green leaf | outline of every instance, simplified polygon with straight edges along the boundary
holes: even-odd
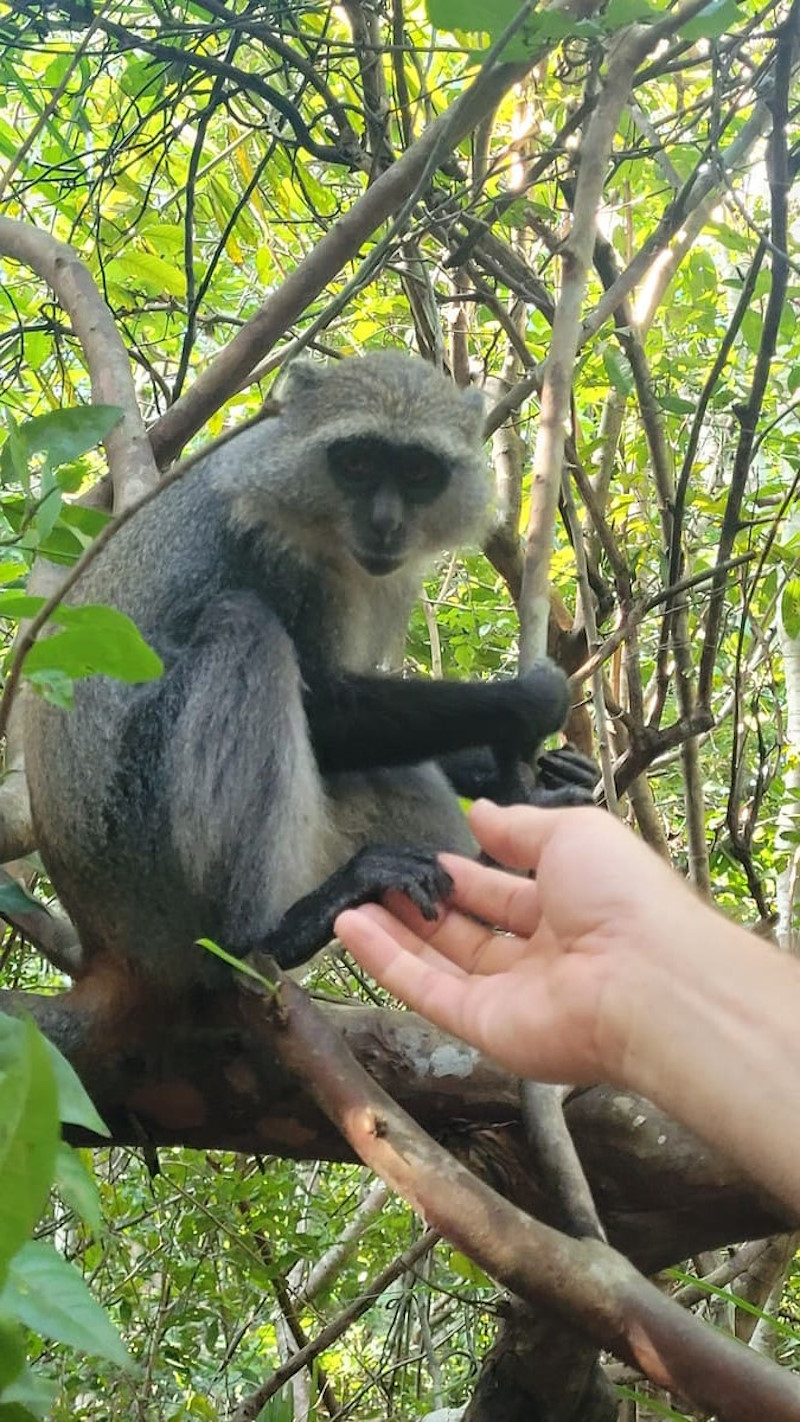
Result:
[[[487,7],[482,0],[428,0],[427,7],[428,16],[431,24],[438,29],[453,32],[457,30],[479,33],[490,33],[489,26],[491,22],[496,29],[499,22],[501,30],[509,23],[519,8],[515,0],[501,0],[492,7],[492,18],[487,13]]]
[[[23,422],[19,431],[24,437],[28,455],[43,454],[46,467],[52,468],[71,462],[98,445],[123,416],[123,412],[119,407],[100,404],[70,407],[46,413]],[[0,478],[5,484],[14,472],[20,478],[8,441],[0,454]]]
[[[763,318],[760,311],[751,306],[744,314],[740,328],[743,339],[752,352],[757,353],[760,347],[763,324]]]
[[[44,700],[60,709],[67,711],[71,710],[74,704],[74,681],[64,673],[56,669],[44,670],[27,674],[28,683],[35,692],[42,696]]]
[[[23,429],[14,420],[11,414],[7,412],[8,435],[0,453],[0,481],[5,485],[14,479],[20,483],[27,492],[29,488],[29,448]]]
[[[11,589],[0,592],[0,618],[10,618],[16,620],[34,617],[44,604],[45,599],[41,597],[31,596],[15,589]]]
[[[676,414],[691,414],[696,410],[696,406],[694,402],[683,397],[672,394],[663,394],[658,397],[658,402],[662,409],[669,413]]]
[[[67,504],[62,509],[61,516],[63,523],[76,530],[86,538],[87,542],[93,540],[102,529],[107,525],[111,518],[110,514],[98,509],[83,506],[79,504]]]
[[[488,1275],[475,1262],[458,1250],[450,1250],[449,1255],[449,1267],[455,1274],[474,1285],[485,1286],[489,1283]]]
[[[34,1375],[27,1363],[22,1371],[3,1393],[3,1403],[14,1404],[16,1411],[5,1414],[0,1404],[0,1422],[5,1422],[6,1414],[9,1418],[18,1416],[27,1419],[42,1419],[42,1422],[51,1416],[57,1393],[56,1385],[49,1379],[38,1374]]]
[[[64,629],[35,643],[25,657],[22,669],[26,675],[44,670],[59,670],[74,679],[95,675],[107,675],[131,684],[153,680],[162,674],[163,666],[161,659],[145,641],[132,620],[116,609],[98,605],[86,605],[77,607],[59,606],[52,618]]]
[[[785,585],[781,597],[781,619],[787,635],[791,640],[795,640],[800,634],[800,579],[789,579]]]
[[[634,23],[651,23],[663,17],[663,12],[649,3],[649,0],[610,0],[602,16],[602,25],[605,30],[612,33],[621,28]]]
[[[102,1357],[122,1367],[132,1367],[132,1362],[119,1335],[102,1308],[92,1297],[80,1273],[50,1246],[38,1241],[30,1241],[17,1252],[9,1267],[8,1276],[0,1298],[0,1310],[9,1313],[37,1333],[90,1354]]]
[[[0,1316],[0,1395],[22,1371],[25,1363],[25,1353],[22,1334],[17,1322]]]
[[[678,32],[681,39],[687,41],[693,41],[703,38],[716,38],[734,28],[742,16],[742,11],[738,0],[711,0],[710,4],[685,24]]]
[[[632,392],[634,384],[633,374],[629,362],[625,356],[611,347],[603,351],[603,364],[610,383],[617,393],[624,397],[628,397]]]
[[[273,993],[276,989],[276,984],[263,975],[249,963],[230,954],[211,939],[205,938],[198,938],[197,945],[208,951],[230,966],[236,971],[252,978],[267,990]]]
[[[49,1054],[56,1085],[58,1100],[58,1117],[61,1122],[80,1126],[101,1136],[107,1136],[109,1132],[73,1067],[49,1040],[44,1039]]]
[[[10,560],[0,563],[0,583],[15,582],[20,582],[20,590],[24,590],[22,586],[22,581],[27,576],[28,570],[27,565],[21,561]]]
[[[79,1152],[61,1141],[56,1160],[55,1185],[61,1197],[94,1234],[98,1234],[103,1226],[97,1184]]]
[[[51,482],[51,486],[44,493],[45,481],[45,476],[42,478],[42,497],[32,520],[31,527],[38,545],[48,538],[58,520],[62,507],[62,498],[60,489]],[[52,482],[52,474],[47,478]]]
[[[472,34],[487,34],[491,44],[495,44],[519,11],[519,0],[495,0],[490,7],[477,0],[428,0],[428,13],[430,21],[436,28],[454,33],[457,37]],[[532,11],[521,28],[503,49],[503,60],[511,60],[528,57],[539,49],[570,34],[580,33],[586,24],[558,11]]]
[[[56,1085],[45,1042],[32,1022],[0,1015],[0,1201],[0,1278],[12,1257],[31,1233],[46,1203],[53,1176],[59,1135]]]
[[[157,296],[167,294],[184,301],[186,295],[186,277],[178,265],[138,248],[115,257],[106,268],[106,276],[108,280],[126,288],[129,294],[131,289],[145,291]]]

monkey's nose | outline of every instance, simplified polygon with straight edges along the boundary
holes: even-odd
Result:
[[[397,490],[382,488],[375,493],[371,513],[371,526],[376,538],[385,546],[397,541],[404,525],[404,513],[403,502]]]

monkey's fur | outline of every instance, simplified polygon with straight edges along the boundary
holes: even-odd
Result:
[[[134,687],[101,676],[79,683],[70,714],[31,697],[26,750],[32,810],[43,861],[81,939],[87,962],[102,954],[126,960],[168,990],[215,980],[223,967],[194,942],[207,935],[238,954],[263,945],[285,966],[302,961],[328,940],[337,909],[399,886],[430,913],[448,885],[430,850],[475,851],[455,793],[433,758],[468,746],[495,748],[508,764],[531,754],[540,740],[561,724],[566,708],[565,680],[546,662],[528,679],[479,684],[406,680],[380,675],[378,668],[399,649],[423,572],[443,549],[477,537],[487,520],[488,485],[481,445],[482,403],[422,362],[392,351],[322,367],[302,362],[291,368],[279,417],[250,427],[206,456],[119,531],[80,581],[74,601],[112,604],[131,616],[165,662],[161,680]]]

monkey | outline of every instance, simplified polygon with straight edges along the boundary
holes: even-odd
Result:
[[[208,937],[238,957],[264,950],[284,968],[296,968],[329,943],[338,911],[398,889],[431,918],[450,885],[436,851],[476,852],[458,797],[473,785],[515,798],[516,771],[563,722],[567,708],[566,678],[546,658],[525,677],[485,683],[406,678],[384,670],[401,642],[424,574],[442,551],[481,537],[490,506],[488,473],[481,446],[483,403],[480,391],[461,391],[437,369],[400,351],[382,350],[330,364],[298,359],[289,369],[277,417],[247,427],[194,464],[113,536],[71,593],[74,602],[110,604],[130,616],[164,662],[160,679],[131,686],[101,675],[78,682],[70,711],[31,696],[26,720],[26,763],[34,828],[46,870],[81,939],[86,966],[108,954],[168,993],[215,986],[226,967],[196,944]]]

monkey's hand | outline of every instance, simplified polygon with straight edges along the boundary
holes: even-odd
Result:
[[[569,709],[569,693],[567,680],[560,668],[548,658],[541,658],[521,677],[491,683],[502,703],[502,720],[498,715],[497,724],[503,735],[502,754],[510,760],[530,762],[543,741],[562,727]]]
[[[546,808],[593,804],[593,789],[599,780],[599,769],[592,759],[568,747],[545,752],[537,760],[535,769],[514,754],[507,755],[499,749],[482,748],[453,753],[440,759],[439,764],[458,794],[468,799],[487,798],[501,805],[525,804]]]
[[[544,753],[537,758],[534,769],[524,762],[509,758],[496,750],[496,778],[490,798],[503,805],[525,804],[543,808],[559,808],[593,804],[593,790],[599,779],[599,769],[594,761],[569,747],[562,747]]]
[[[595,760],[567,746],[545,752],[536,760],[536,783],[533,793],[534,797],[526,802],[545,808],[555,808],[580,805],[591,805],[594,801],[594,791],[600,779],[600,770]]]
[[[399,892],[409,898],[426,919],[434,920],[438,903],[447,898],[452,888],[452,880],[432,853],[399,846],[379,845],[364,847],[321,885],[289,908],[275,929],[251,947],[253,952],[270,954],[283,969],[295,968],[310,959],[332,940],[334,921],[340,912],[370,902],[380,902],[387,892]]]

